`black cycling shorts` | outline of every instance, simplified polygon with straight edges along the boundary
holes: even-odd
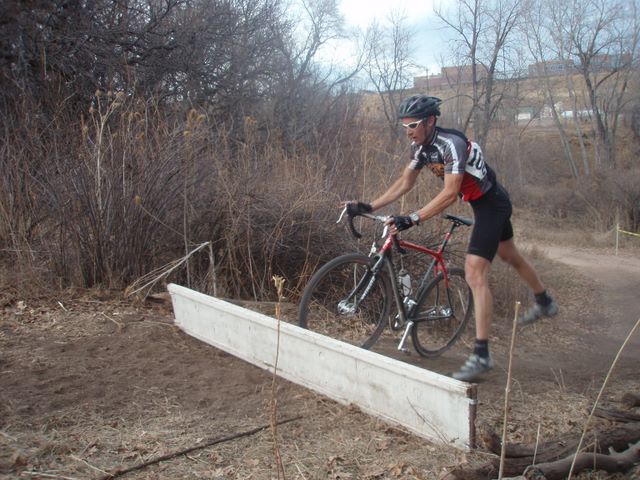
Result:
[[[469,244],[468,253],[483,257],[491,262],[495,256],[500,242],[513,238],[513,229],[510,219],[512,212],[512,205],[508,193],[500,184],[496,184],[493,188],[480,198],[470,202],[474,212],[474,225]]]

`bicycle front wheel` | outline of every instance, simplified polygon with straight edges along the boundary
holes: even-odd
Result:
[[[448,283],[441,272],[430,282],[414,311],[411,318],[415,323],[412,329],[412,341],[417,352],[421,355],[427,357],[434,357],[441,354],[452,346],[462,333],[471,316],[472,310],[472,296],[470,288],[466,282],[463,269],[455,268],[448,271]]]
[[[354,253],[337,257],[326,264],[314,274],[304,291],[299,310],[298,320],[300,326],[344,342],[366,348],[370,348],[378,338],[388,322],[390,306],[393,299],[389,282],[385,268],[375,274],[370,270],[371,258],[361,254]]]

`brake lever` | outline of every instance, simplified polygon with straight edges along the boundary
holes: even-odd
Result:
[[[336,220],[336,224],[339,224],[342,220],[347,211],[347,207],[345,206],[341,212],[337,221]]]

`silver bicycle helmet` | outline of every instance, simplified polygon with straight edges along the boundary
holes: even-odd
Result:
[[[409,97],[402,101],[398,110],[398,118],[425,118],[433,115],[438,116],[440,115],[440,111],[439,107],[442,102],[442,100],[436,97],[418,94]]]

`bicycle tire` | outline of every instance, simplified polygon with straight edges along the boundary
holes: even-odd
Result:
[[[373,259],[362,254],[355,253],[344,255],[331,260],[315,273],[304,290],[298,313],[299,326],[366,349],[370,348],[376,341],[388,323],[389,311],[393,298],[389,280],[385,268],[378,272],[363,302],[356,305],[349,298],[350,293],[356,291],[356,295],[365,291],[371,274],[369,266]],[[355,285],[360,285],[357,291]]]
[[[412,329],[412,341],[415,349],[422,357],[435,357],[440,355],[451,347],[463,332],[471,316],[473,307],[471,290],[465,279],[464,271],[459,268],[452,268],[448,273],[448,285],[446,285],[442,271],[428,284],[411,317],[415,323]]]

